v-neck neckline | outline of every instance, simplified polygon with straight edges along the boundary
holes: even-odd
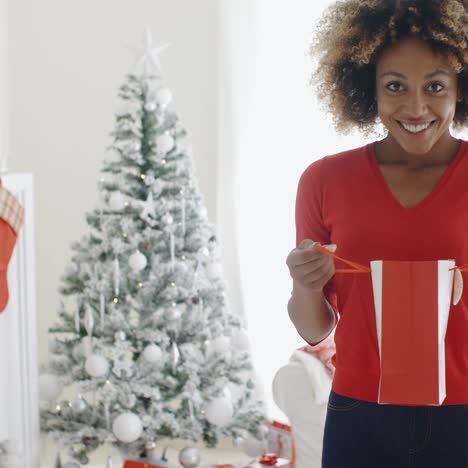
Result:
[[[460,139],[460,145],[454,159],[450,163],[437,183],[427,196],[417,204],[411,207],[404,207],[392,192],[386,180],[378,163],[375,152],[375,141],[366,145],[367,151],[367,158],[373,171],[376,175],[385,191],[392,204],[402,211],[407,212],[413,212],[422,208],[429,203],[443,187],[465,153],[467,141]]]

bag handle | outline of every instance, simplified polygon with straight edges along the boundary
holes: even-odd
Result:
[[[336,269],[335,272],[350,273],[358,273],[371,272],[370,268],[366,266],[343,258],[338,256],[332,252],[331,252],[319,244],[315,244],[312,248],[317,251],[340,260],[354,267],[356,269]],[[468,263],[467,263],[460,266],[456,266],[449,269],[449,271],[455,270],[464,271],[468,271]]]
[[[348,273],[364,273],[371,272],[370,268],[364,265],[344,259],[331,252],[319,244],[314,244],[312,248],[317,251],[340,260],[349,265],[354,267],[356,269],[336,269],[335,272]]]

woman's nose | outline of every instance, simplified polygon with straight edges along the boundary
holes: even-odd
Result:
[[[411,117],[416,119],[421,116],[425,115],[427,106],[426,98],[420,93],[413,93],[408,96],[406,106],[408,113]]]

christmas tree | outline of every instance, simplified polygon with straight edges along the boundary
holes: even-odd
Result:
[[[114,445],[130,457],[137,458],[162,438],[202,441],[209,447],[216,446],[221,437],[239,438],[258,434],[265,417],[263,405],[256,400],[246,331],[239,317],[228,310],[217,241],[195,178],[188,135],[174,112],[170,110],[171,91],[163,85],[159,70],[158,53],[163,49],[154,47],[148,32],[140,52],[139,72],[128,75],[120,90],[112,143],[103,166],[103,176],[98,185],[102,201],[86,216],[90,232],[72,245],[73,256],[62,278],[59,318],[50,330],[49,361],[40,378],[41,399],[47,401],[41,409],[41,427],[78,462],[89,463],[89,452],[104,444]],[[70,401],[59,399],[63,386],[75,388],[76,397]]]

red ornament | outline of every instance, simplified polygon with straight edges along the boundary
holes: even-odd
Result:
[[[278,457],[276,455],[272,454],[265,454],[259,459],[260,464],[265,465],[274,466],[277,462],[278,461]]]

